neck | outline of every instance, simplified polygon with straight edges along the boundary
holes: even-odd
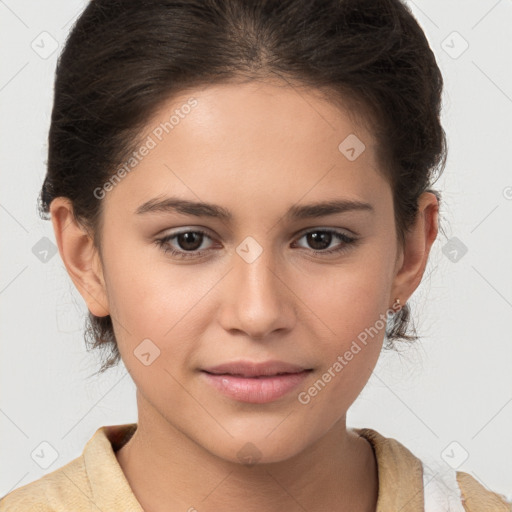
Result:
[[[378,482],[376,462],[371,444],[351,430],[346,430],[345,416],[322,438],[302,452],[284,461],[264,464],[244,465],[221,459],[197,444],[158,415],[143,413],[139,410],[138,428],[130,440],[116,454],[119,463],[137,499],[145,511],[158,512],[172,510],[211,512],[220,510],[273,511],[304,511],[375,512],[378,492]]]

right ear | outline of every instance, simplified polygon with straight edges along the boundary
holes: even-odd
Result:
[[[51,219],[60,255],[70,277],[86,303],[90,312],[94,315],[100,317],[107,316],[109,312],[108,300],[101,262],[98,252],[89,233],[76,222],[73,212],[73,206],[69,198],[63,197],[56,197],[50,204]]]

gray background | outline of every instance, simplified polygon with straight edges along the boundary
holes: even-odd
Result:
[[[435,187],[443,192],[442,221],[448,234],[437,239],[422,283],[410,301],[419,332],[425,338],[401,354],[384,352],[369,382],[347,415],[349,427],[370,427],[405,444],[415,454],[469,473],[491,489],[512,496],[512,264],[512,180],[510,148],[512,141],[512,39],[507,31],[512,24],[511,0],[418,0],[408,2],[426,33],[445,78],[443,123],[448,135],[449,157],[444,174]],[[81,454],[85,444],[100,426],[136,421],[135,388],[123,365],[100,378],[88,378],[99,367],[98,355],[86,351],[81,333],[86,307],[68,276],[59,255],[43,252],[56,241],[50,223],[38,219],[35,202],[44,177],[54,68],[58,54],[74,20],[86,4],[78,0],[0,1],[0,107],[1,111],[0,258],[1,397],[0,408],[0,496],[64,465]]]

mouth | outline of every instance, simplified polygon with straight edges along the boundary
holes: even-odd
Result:
[[[256,363],[239,361],[207,368],[201,370],[207,383],[228,398],[243,402],[261,404],[274,401],[286,395],[304,381],[313,369],[278,361],[269,361],[261,363]]]
[[[249,378],[257,378],[282,375],[296,374],[313,369],[302,366],[284,362],[272,360],[263,362],[236,361],[206,368],[201,371],[214,375],[228,375]]]
[[[285,372],[277,373],[269,375],[249,375],[238,373],[217,373],[205,371],[207,373],[211,375],[215,375],[239,377],[249,379],[262,379],[285,375],[294,375],[303,372]],[[311,371],[309,370],[303,370],[306,371]]]

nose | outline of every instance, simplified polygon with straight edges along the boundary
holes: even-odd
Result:
[[[294,295],[291,290],[292,286],[282,264],[278,269],[271,250],[264,250],[254,261],[246,260],[237,253],[233,253],[233,266],[222,288],[219,317],[223,328],[227,331],[241,331],[251,338],[262,340],[267,338],[275,331],[285,331],[292,328],[296,319],[296,308],[293,301]]]

